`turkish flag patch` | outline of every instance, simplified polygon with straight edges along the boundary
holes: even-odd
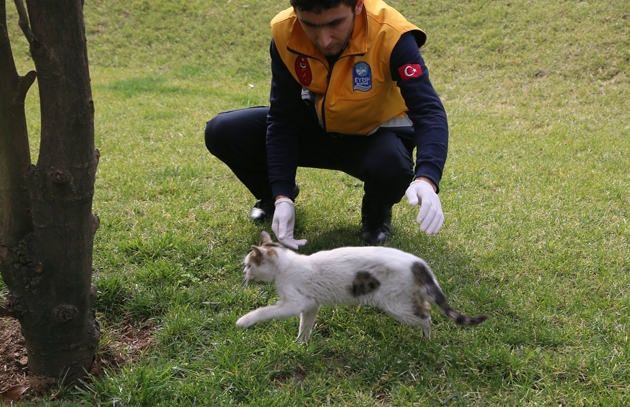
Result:
[[[418,77],[422,75],[422,68],[420,64],[408,64],[403,66],[398,69],[399,74],[402,80],[405,81],[412,78]]]

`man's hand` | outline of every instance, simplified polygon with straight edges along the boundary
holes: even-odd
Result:
[[[306,244],[307,240],[295,240],[293,236],[295,217],[294,203],[291,199],[284,197],[275,200],[275,210],[272,223],[272,229],[279,241],[284,245],[293,249],[297,250],[299,246]]]
[[[421,205],[417,220],[420,225],[420,230],[425,232],[430,235],[438,232],[442,225],[444,220],[444,215],[441,206],[440,200],[432,184],[422,179],[417,179],[410,184],[406,192],[406,196],[410,205],[415,206],[420,203]]]

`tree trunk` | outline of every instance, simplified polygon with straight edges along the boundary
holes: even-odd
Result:
[[[23,79],[17,75],[4,27],[0,36],[0,149],[0,212],[0,271],[9,291],[9,310],[20,322],[26,343],[29,369],[38,374],[55,377],[64,382],[72,382],[83,376],[91,366],[99,338],[99,329],[92,310],[93,296],[91,288],[93,239],[99,220],[91,211],[98,152],[94,147],[94,112],[90,84],[82,4],[82,0],[27,0],[28,20],[21,0],[17,0],[21,28],[28,39],[38,78],[41,115],[41,141],[37,165],[30,165],[23,104],[26,92],[34,77],[30,72]],[[0,24],[5,24],[5,0],[0,0],[3,9]]]
[[[6,17],[5,0],[0,0],[0,133],[0,203],[2,203],[0,214],[0,241],[9,244],[16,244],[15,238],[32,232],[32,223],[30,213],[30,202],[29,195],[24,183],[24,175],[31,163],[28,143],[24,104],[25,97],[36,76],[34,71],[29,72],[25,77],[19,77],[14,62],[6,28]],[[3,250],[7,250],[0,248],[0,257]]]

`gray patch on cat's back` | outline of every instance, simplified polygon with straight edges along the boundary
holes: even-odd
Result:
[[[415,282],[421,286],[433,285],[433,279],[430,271],[426,265],[418,261],[413,263],[411,271],[413,272]]]
[[[374,277],[371,273],[364,271],[357,272],[350,288],[350,293],[355,297],[369,294],[377,290],[380,286],[380,281]]]
[[[434,278],[430,269],[424,262],[418,261],[413,263],[411,270],[413,274],[415,283],[424,289],[433,302],[440,306],[444,310],[448,305],[445,297]]]

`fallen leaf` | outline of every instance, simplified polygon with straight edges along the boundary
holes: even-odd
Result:
[[[27,385],[16,385],[6,390],[0,394],[2,402],[2,404],[9,404],[12,402],[18,402],[21,398],[24,393],[28,390],[29,386]]]

